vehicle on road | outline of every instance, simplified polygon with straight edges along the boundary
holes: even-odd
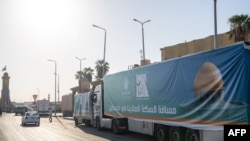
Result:
[[[28,109],[26,106],[18,106],[14,108],[13,111],[15,114],[16,115],[21,114],[19,115],[24,115],[26,111],[27,113]]]
[[[74,112],[82,117],[90,115],[93,118],[85,122],[100,130],[104,128],[110,129],[116,134],[129,131],[155,136],[156,141],[168,140],[173,141],[222,141],[224,137],[224,125],[249,125],[250,121],[250,94],[249,80],[250,68],[250,45],[244,42],[240,42],[230,45],[230,46],[188,55],[132,69],[103,76],[103,80],[92,83],[92,92],[79,94],[75,96],[75,101]],[[83,118],[76,117],[75,122],[83,121]]]
[[[38,126],[40,126],[40,117],[38,113],[36,112],[38,111],[27,111],[29,112],[25,112],[25,113],[22,117],[22,124],[23,126],[27,124],[34,124]]]
[[[91,98],[91,92],[85,92],[83,93],[79,93],[75,94],[74,99],[74,111],[73,116],[75,123],[76,126],[83,123],[87,126],[91,126],[93,123],[93,114]]]
[[[62,97],[62,101],[61,106],[63,117],[72,117],[73,115],[73,94],[66,94],[68,95],[63,95]]]
[[[44,99],[42,100],[38,100],[37,103],[37,111],[40,115],[44,114],[48,115],[49,113],[50,103],[49,105],[49,100]]]

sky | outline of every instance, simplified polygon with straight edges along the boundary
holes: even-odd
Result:
[[[136,19],[142,22],[152,20],[144,25],[145,58],[155,62],[161,61],[161,54],[160,49],[165,47],[206,37],[214,34],[214,0],[0,0],[0,69],[7,65],[7,71],[2,71],[1,77],[6,72],[10,75],[10,101],[21,102],[33,101],[33,95],[39,93],[39,99],[47,98],[49,93],[53,102],[55,98],[55,63],[47,60],[50,59],[56,61],[57,67],[57,73],[59,77],[59,100],[63,95],[72,93],[70,88],[77,86],[79,82],[75,78],[76,72],[80,70],[80,61],[74,57],[87,58],[81,62],[82,69],[88,67],[95,68],[95,61],[103,59],[104,53],[104,31],[91,25],[96,25],[106,30],[106,43],[105,60],[109,63],[110,69],[108,74],[128,70],[129,66],[140,63],[141,55],[140,51],[143,49],[142,38],[142,25],[132,19]],[[230,26],[228,20],[232,15],[248,14],[250,17],[250,0],[217,0],[217,33],[223,33],[230,30]]]

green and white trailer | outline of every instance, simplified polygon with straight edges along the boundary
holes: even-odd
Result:
[[[94,124],[92,122],[93,118],[92,114],[93,112],[92,107],[91,96],[91,92],[85,92],[83,93],[78,93],[74,95],[74,105],[73,118],[75,122],[75,125],[82,124],[84,123],[85,125],[90,126]]]
[[[128,70],[105,76],[102,82],[93,86],[91,103],[93,103],[93,125],[98,129],[107,128],[112,129],[114,133],[120,133],[124,131],[131,131],[154,136],[157,141],[165,140],[172,141],[223,141],[223,137],[224,125],[236,125],[249,124],[250,118],[250,110],[249,106],[250,102],[250,46],[243,42],[239,42],[230,46],[185,56]]]

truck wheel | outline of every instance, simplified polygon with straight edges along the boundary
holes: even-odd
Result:
[[[87,127],[90,127],[91,125],[91,121],[90,120],[86,120],[85,123]]]
[[[119,134],[120,133],[119,128],[119,120],[115,119],[114,119],[112,123],[112,130],[114,134]]]
[[[178,127],[170,127],[169,132],[169,141],[182,141],[182,137],[183,138],[181,133],[181,129]]]
[[[98,118],[96,118],[96,129],[100,131],[102,129],[100,123],[100,119]]]
[[[185,135],[185,141],[200,141],[200,138],[198,130],[188,129],[187,128]]]
[[[76,118],[75,120],[75,126],[79,125],[78,124],[78,122]]]
[[[163,125],[157,125],[156,128],[155,133],[155,137],[156,141],[163,141],[167,140],[168,136],[168,134],[167,127],[166,127]]]

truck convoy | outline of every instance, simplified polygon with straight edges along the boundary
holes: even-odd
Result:
[[[92,83],[92,91],[75,95],[74,114],[83,115],[80,117],[74,116],[75,124],[86,123],[95,127],[99,130],[106,128],[110,129],[117,134],[127,131],[131,131],[154,136],[157,141],[167,140],[172,141],[222,141],[224,138],[224,125],[240,125],[244,124],[248,125],[250,120],[250,110],[249,106],[250,102],[250,47],[248,43],[240,42],[226,47],[198,53],[160,62],[105,76],[103,80],[98,82]]]

